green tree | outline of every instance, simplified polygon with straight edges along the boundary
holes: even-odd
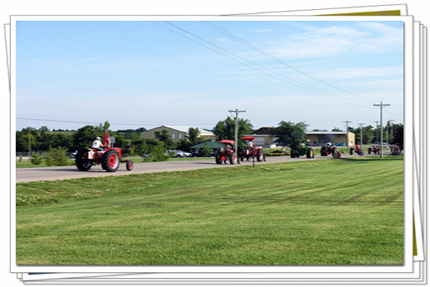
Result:
[[[181,139],[177,144],[176,147],[178,150],[182,150],[188,152],[192,149],[189,148],[193,145],[191,141],[185,139]]]
[[[164,129],[160,132],[161,131],[156,131],[155,134],[156,139],[157,139],[164,144],[165,148],[168,149],[172,148],[174,145],[172,140],[167,130],[165,129]]]
[[[332,132],[341,132],[344,131],[336,127],[332,129]]]
[[[96,125],[95,129],[98,135],[99,134],[104,134],[105,130],[109,130],[110,124],[108,121],[105,121],[104,124],[102,124],[100,123],[97,127]]]
[[[73,135],[73,145],[75,149],[83,148],[92,146],[92,142],[96,139],[97,136],[103,136],[97,134],[97,131],[95,127],[91,125],[87,125],[77,130]]]
[[[363,139],[363,145],[366,144],[368,144],[372,142],[374,131],[372,126],[370,125],[366,126],[364,126],[362,127]],[[360,144],[361,140],[361,131],[359,126],[358,128],[354,129],[354,131],[356,138],[356,144]]]
[[[298,146],[301,143],[306,143],[306,135],[305,130],[308,125],[303,122],[296,123],[281,121],[278,127],[274,129],[273,134],[277,139],[274,141],[278,144],[282,146],[289,146],[290,148]]]
[[[45,158],[45,162],[47,166],[54,166],[55,164],[54,155],[55,157],[55,149],[51,147],[49,147],[48,151]]]
[[[197,128],[190,127],[188,131],[187,138],[191,143],[191,145],[195,145],[201,142],[203,140],[199,138],[200,132],[201,131]]]
[[[403,142],[404,136],[404,128],[403,124],[393,124],[393,138],[392,142],[397,145],[402,149],[403,149],[404,145],[404,140]]]
[[[63,147],[59,147],[55,149],[53,150],[55,150],[53,160],[54,158],[54,164],[57,166],[65,166],[67,165],[69,161],[67,156],[66,153],[67,149]]]
[[[206,157],[211,156],[212,150],[208,144],[205,144],[201,151],[203,155],[204,156]]]
[[[32,156],[31,163],[35,165],[39,165],[41,164],[43,159],[39,153],[34,153]]]
[[[218,141],[222,140],[223,139],[227,139],[234,140],[235,138],[235,120],[228,116],[225,120],[221,121],[219,121],[213,129],[213,133],[215,134]],[[244,136],[252,133],[252,129],[253,127],[249,120],[240,118],[238,121],[238,135],[239,139]]]
[[[152,150],[149,155],[149,157],[144,161],[164,161],[170,158],[169,157],[169,156],[165,154],[166,150],[163,143],[160,141]]]

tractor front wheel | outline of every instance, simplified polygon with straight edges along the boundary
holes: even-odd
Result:
[[[89,159],[89,154],[90,150],[86,148],[85,148],[78,150],[76,157],[76,164],[77,168],[81,171],[87,171],[92,167],[93,161],[92,159]]]
[[[222,164],[221,156],[218,152],[215,157],[216,164]]]
[[[116,150],[112,149],[108,149],[104,154],[102,158],[102,168],[108,172],[115,172],[119,167],[120,161],[119,154]]]
[[[236,159],[237,159],[234,153],[232,153],[229,157],[229,161],[231,165],[235,164],[236,163]]]
[[[127,161],[126,164],[126,168],[129,172],[130,171],[133,169],[133,165],[134,166],[132,161]]]

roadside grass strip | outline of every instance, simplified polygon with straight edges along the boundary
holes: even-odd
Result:
[[[403,265],[403,157],[387,157],[382,159],[367,157],[336,160],[332,159],[251,166],[223,169],[213,169],[53,181],[24,183],[17,184],[16,256],[18,265]]]

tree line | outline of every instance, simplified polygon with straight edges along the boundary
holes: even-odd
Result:
[[[110,124],[106,121],[105,123],[97,125],[87,125],[75,130],[50,130],[45,126],[38,129],[32,128],[26,128],[16,132],[16,152],[28,152],[30,144],[32,152],[46,152],[51,148],[61,147],[68,152],[73,152],[81,148],[90,147],[97,136],[103,137],[105,130],[108,130],[110,136],[115,136],[115,147],[121,148],[124,155],[142,155],[147,154],[154,150],[161,143],[164,150],[173,149],[177,149],[186,151],[190,151],[191,146],[198,144],[205,141],[199,137],[200,131],[198,128],[190,128],[185,138],[176,143],[173,142],[167,130],[163,130],[155,134],[156,139],[144,139],[140,138],[140,133],[147,130],[143,127],[136,129],[119,130],[115,131],[110,130]],[[271,133],[276,139],[276,143],[282,146],[290,146],[306,142],[306,129],[308,125],[303,122],[295,123],[291,122],[281,121],[278,126],[271,129]],[[235,119],[228,117],[224,120],[221,120],[213,127],[212,131],[216,137],[217,141],[224,139],[235,139]],[[386,142],[386,131],[388,126],[389,143],[394,143],[403,147],[403,125],[388,122],[384,129],[384,141]],[[376,130],[372,125],[367,126],[363,126],[363,144],[377,143],[376,138],[380,138],[380,129]],[[253,126],[249,120],[240,118],[238,121],[238,132],[239,138],[254,133]],[[349,128],[349,131],[354,133],[356,137],[356,143],[359,144],[361,135],[360,128]],[[339,129],[335,128],[331,131],[339,131]],[[240,141],[239,144],[245,144]]]

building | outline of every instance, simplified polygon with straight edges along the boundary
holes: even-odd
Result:
[[[306,136],[309,145],[316,146],[320,146],[330,143],[342,146],[345,146],[348,138],[348,146],[355,146],[355,134],[350,132],[349,132],[347,136],[345,132],[306,132]],[[273,136],[272,132],[274,128],[270,127],[263,127],[253,132],[255,133],[250,135],[256,138],[255,145],[260,146],[267,148],[276,148],[277,146],[275,142],[277,138]]]
[[[190,127],[188,126],[172,126],[168,127],[163,125],[164,126],[157,127],[140,133],[140,137],[144,139],[156,139],[155,133],[157,132],[161,132],[163,130],[167,130],[170,137],[175,144],[181,140],[186,139],[187,134]],[[200,132],[199,137],[205,140],[214,139],[215,139],[215,135],[211,132],[203,130],[200,130]]]
[[[349,146],[354,146],[355,144],[355,134],[350,132],[347,133],[343,132],[335,132],[331,131],[323,132],[317,131],[315,132],[306,132],[306,136],[309,144],[315,146],[321,146],[326,144],[330,142],[330,143],[342,146],[348,145]]]

